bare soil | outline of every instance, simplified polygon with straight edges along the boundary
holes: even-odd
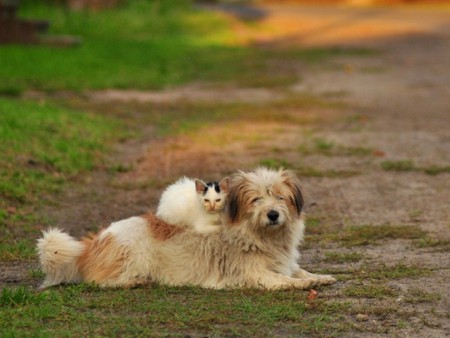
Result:
[[[248,169],[269,158],[281,158],[295,167],[300,165],[322,170],[355,171],[356,175],[306,175],[301,178],[306,199],[306,213],[313,217],[319,217],[335,227],[354,225],[399,225],[418,226],[433,238],[445,242],[450,240],[450,172],[430,176],[422,171],[386,171],[381,168],[382,161],[408,160],[422,168],[450,165],[450,11],[398,8],[296,7],[264,7],[267,12],[261,22],[270,28],[256,35],[237,22],[236,30],[240,32],[243,42],[279,48],[295,44],[303,46],[373,47],[377,52],[367,56],[349,56],[344,54],[329,61],[312,66],[299,61],[297,67],[298,83],[282,92],[269,89],[207,88],[197,85],[165,92],[123,92],[111,91],[86,95],[86,100],[93,103],[138,101],[142,103],[184,100],[222,102],[227,100],[268,103],[293,94],[313,94],[326,101],[338,99],[346,102],[345,108],[310,108],[292,113],[324,117],[319,122],[300,124],[244,121],[216,125],[192,134],[155,139],[150,127],[146,141],[133,141],[118,146],[115,160],[130,166],[131,170],[115,174],[95,173],[72,191],[67,191],[57,205],[42,211],[76,236],[118,219],[142,213],[156,206],[160,194],[165,185],[182,175],[217,179],[238,169]],[[356,329],[351,336],[370,336],[445,337],[450,335],[450,254],[447,247],[418,247],[411,240],[395,239],[351,249],[336,244],[325,248],[310,243],[303,252],[302,265],[309,270],[351,271],[362,266],[394,266],[400,264],[430,270],[431,274],[382,281],[399,294],[395,300],[346,297],[342,291],[356,282],[343,279],[334,286],[322,290],[324,297],[347,299],[353,304]],[[358,156],[348,153],[325,154],[317,150],[305,154],[298,149],[318,139],[325,140],[344,149],[359,147],[372,150],[368,156]],[[4,266],[2,284],[29,283],[26,272],[34,262],[20,265]],[[338,253],[359,252],[365,257],[362,262],[338,264],[323,261],[329,251]],[[439,296],[428,302],[406,302],[405,297],[416,289]],[[363,285],[376,281],[369,279],[358,281]]]

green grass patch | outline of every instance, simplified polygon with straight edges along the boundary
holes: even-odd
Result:
[[[215,127],[219,124],[230,126],[237,123],[285,123],[303,125],[314,125],[325,122],[327,117],[323,117],[316,113],[311,113],[312,108],[329,108],[341,103],[327,101],[310,95],[294,95],[274,101],[258,103],[234,102],[213,102],[201,101],[197,102],[183,101],[164,103],[119,102],[95,103],[78,100],[68,101],[60,101],[63,105],[68,105],[73,109],[89,111],[104,114],[105,110],[125,123],[135,128],[147,124],[155,125],[155,132],[159,137],[176,136],[181,134],[194,137],[199,135],[198,130]]]
[[[352,170],[337,170],[331,169],[327,170],[323,170],[311,167],[304,166],[300,166],[295,168],[296,174],[300,177],[317,177],[340,178],[345,178],[360,175],[360,172]]]
[[[413,240],[419,240],[427,237],[427,233],[417,226],[409,225],[392,225],[388,224],[378,225],[370,225],[335,227],[325,222],[317,220],[312,223],[307,219],[306,237],[306,242],[318,243],[324,245],[336,242],[346,247],[350,247],[370,245],[378,245],[382,242],[388,240],[404,239]]]
[[[9,200],[22,202],[36,198],[38,194],[54,190],[70,176],[91,170],[100,164],[101,155],[109,141],[113,139],[113,134],[115,126],[113,120],[85,113],[59,108],[53,105],[0,99],[0,151],[2,155],[0,162],[0,195]]]
[[[418,288],[413,288],[408,290],[408,291],[404,297],[404,301],[411,304],[426,303],[435,303],[441,299],[441,295],[437,293],[433,293],[427,292],[422,289]]]
[[[367,57],[379,55],[380,52],[376,50],[368,48],[358,48],[350,47],[346,48],[340,47],[331,47],[329,48],[318,47],[305,50],[285,50],[284,53],[287,56],[291,58],[295,58],[303,60],[312,64],[319,63],[323,62],[331,58],[340,57],[344,56]]]
[[[82,37],[82,45],[71,48],[54,48],[43,45],[35,46],[3,46],[0,55],[0,82],[3,91],[18,88],[33,88],[43,90],[117,88],[159,88],[171,85],[223,75],[227,76],[244,71],[242,59],[251,56],[246,48],[226,46],[231,33],[226,19],[217,14],[194,10],[187,0],[168,1],[166,5],[156,2],[137,0],[115,10],[85,13],[68,11],[56,6],[47,6],[29,1],[21,5],[22,16],[47,19],[51,21],[50,34],[72,35]],[[227,65],[227,72],[222,69]]]
[[[351,226],[345,229],[344,233],[338,234],[338,240],[347,247],[375,244],[385,240],[406,239],[416,239],[424,237],[427,233],[415,226],[395,225],[380,225],[376,226],[370,225],[365,225],[361,226]]]
[[[44,302],[47,298],[45,293],[36,293],[25,287],[20,287],[16,288],[3,288],[3,289],[0,295],[0,307],[17,307],[25,305],[34,305],[38,306]],[[7,325],[2,326],[6,327]]]
[[[395,279],[412,278],[417,278],[430,275],[433,273],[433,269],[412,265],[407,265],[400,261],[398,264],[392,265],[367,263],[350,268],[347,269],[343,268],[332,268],[316,271],[317,273],[330,274],[342,281],[359,281],[357,282],[368,281],[374,282],[383,281],[387,281]]]
[[[387,297],[394,297],[398,296],[399,292],[386,285],[376,285],[370,284],[368,285],[352,285],[347,287],[343,290],[343,294],[348,297],[361,298],[370,298],[383,299]]]
[[[36,257],[35,244],[35,240],[27,238],[22,234],[23,238],[14,238],[14,231],[5,231],[4,239],[0,245],[0,260],[11,260],[30,259]],[[37,234],[37,230],[31,233]]]
[[[450,249],[450,240],[445,240],[441,239],[433,238],[429,236],[424,236],[426,237],[420,238],[418,239],[413,242],[414,246],[418,248],[430,248],[434,250],[432,251],[442,251],[440,252],[449,251]]]
[[[43,45],[31,46],[2,46],[0,56],[0,92],[7,94],[15,94],[26,89],[37,89],[46,91],[112,88],[162,88],[194,81],[236,81],[243,85],[259,86],[264,85],[275,86],[293,83],[295,79],[291,72],[275,72],[271,75],[267,70],[268,60],[272,55],[255,49],[231,44],[234,38],[230,20],[215,12],[210,12],[194,9],[190,2],[181,0],[171,1],[164,5],[160,2],[137,0],[115,10],[96,12],[72,12],[56,6],[47,6],[30,1],[24,2],[21,7],[21,16],[46,19],[51,22],[50,33],[57,35],[71,35],[80,37],[82,41],[81,45],[70,48],[56,48]]]
[[[401,172],[410,171],[415,171],[416,167],[415,166],[411,160],[402,160],[396,161],[386,160],[388,161],[383,161],[381,164],[382,169],[386,171],[397,171]]]
[[[414,278],[431,275],[432,271],[431,269],[418,266],[413,266],[407,265],[403,263],[399,263],[393,266],[382,265],[366,270],[361,270],[359,277],[364,278],[384,280],[396,279],[409,278]]]
[[[259,161],[257,165],[265,166],[272,169],[276,169],[281,168],[294,170],[296,174],[300,177],[319,177],[340,178],[351,177],[359,174],[359,172],[348,170],[323,170],[312,167],[291,164],[290,162],[284,159],[274,158],[267,158]]]
[[[317,154],[327,156],[354,156],[361,157],[370,156],[374,154],[374,149],[366,147],[362,147],[356,146],[357,147],[339,145],[334,142],[327,140],[323,138],[315,138],[311,144],[303,144],[298,147],[298,151],[303,155],[312,155]]]
[[[82,41],[80,45],[69,48],[57,48],[44,45],[24,46],[0,46],[0,93],[7,95],[17,95],[26,89],[36,89],[45,91],[120,88],[158,89],[195,81],[204,82],[229,82],[240,86],[261,87],[285,87],[298,81],[292,60],[301,60],[312,63],[344,55],[363,56],[373,54],[371,50],[348,48],[294,48],[282,51],[238,45],[232,20],[217,12],[198,10],[187,0],[159,1],[130,0],[117,9],[94,12],[70,11],[57,6],[50,6],[34,1],[22,1],[20,8],[20,17],[50,20],[50,35],[70,35],[80,37]]]
[[[450,173],[450,166],[441,166],[433,165],[426,167],[419,167],[415,165],[413,161],[409,160],[401,160],[395,161],[388,160],[381,162],[381,168],[386,171],[405,172],[422,172],[429,175],[436,175],[444,173]]]
[[[262,166],[272,169],[284,168],[285,169],[290,169],[293,167],[292,166],[287,160],[274,158],[266,158],[268,159],[264,159],[260,160],[259,165]]]
[[[364,255],[360,253],[356,252],[345,253],[335,252],[326,252],[324,261],[328,263],[340,264],[351,263],[356,263],[360,261],[364,258]]]
[[[175,336],[188,334],[214,336],[262,336],[275,335],[281,330],[289,335],[333,335],[345,331],[345,325],[340,325],[345,319],[342,314],[350,308],[347,303],[319,299],[308,301],[306,291],[292,290],[270,292],[257,290],[207,290],[194,287],[171,287],[157,286],[129,289],[102,289],[87,285],[75,285],[50,289],[38,294],[23,288],[20,292],[4,288],[4,306],[0,307],[0,326],[7,329],[6,333],[18,335],[27,334],[32,326],[36,336],[63,336],[67,335],[88,336],[109,336],[113,335],[130,336]],[[47,325],[37,325],[44,321]]]
[[[35,212],[50,196],[58,193],[70,182],[77,180],[79,176],[103,166],[104,154],[113,142],[121,135],[116,121],[105,117],[58,107],[52,104],[21,101],[0,98],[0,179],[0,229],[2,233],[2,241],[0,245],[0,259],[16,259],[34,257],[34,245],[26,236],[30,234],[36,235],[43,220],[37,218]]]

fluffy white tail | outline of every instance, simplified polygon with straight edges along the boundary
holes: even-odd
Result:
[[[40,287],[43,288],[62,283],[68,283],[80,281],[81,278],[77,264],[77,260],[82,254],[85,248],[83,242],[77,240],[58,229],[52,228],[43,232],[43,237],[38,240],[37,248],[41,266],[46,275],[46,279]]]

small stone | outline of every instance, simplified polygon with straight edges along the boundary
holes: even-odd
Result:
[[[359,321],[368,321],[369,317],[368,315],[364,314],[357,314],[356,319]]]

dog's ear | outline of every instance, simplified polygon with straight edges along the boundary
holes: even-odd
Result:
[[[303,197],[301,192],[300,183],[298,179],[295,174],[291,171],[287,170],[282,170],[281,174],[284,179],[284,183],[288,186],[291,191],[292,195],[291,200],[292,203],[296,209],[298,216],[300,216],[304,203]]]
[[[242,201],[242,196],[241,192],[242,184],[242,178],[233,178],[229,187],[229,190],[227,198],[227,214],[232,224],[238,221],[240,217],[240,209]]]

